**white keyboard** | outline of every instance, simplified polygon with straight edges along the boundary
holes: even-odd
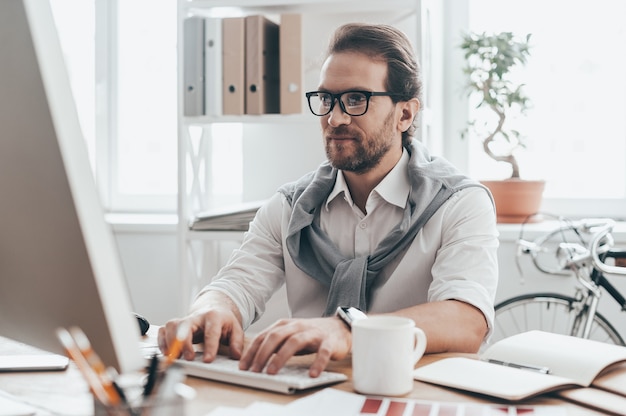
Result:
[[[277,375],[271,375],[264,372],[260,373],[249,371],[243,371],[238,368],[239,362],[220,355],[211,363],[205,363],[201,361],[201,353],[197,353],[195,362],[180,359],[176,361],[184,370],[187,375],[207,379],[245,386],[287,394],[291,394],[298,391],[340,382],[347,380],[347,376],[341,373],[325,371],[314,379],[308,375],[309,367],[287,366],[281,369]]]

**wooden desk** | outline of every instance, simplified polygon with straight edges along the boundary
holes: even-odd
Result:
[[[0,373],[0,389],[18,397],[25,402],[42,410],[41,414],[86,415],[93,414],[92,398],[84,381],[78,370],[72,364],[66,372]],[[218,406],[244,407],[256,401],[263,401],[282,404],[304,397],[319,390],[292,395],[285,395],[257,390],[189,377],[185,383],[196,390],[196,398],[187,404],[187,416],[204,416]],[[413,391],[404,397],[431,401],[454,402],[506,403],[461,393],[429,384],[415,381]],[[543,405],[563,404],[567,406],[568,416],[599,415],[604,414],[554,398],[545,396],[522,402],[522,404]],[[24,353],[24,345],[0,337],[0,354]],[[351,378],[351,370],[350,359],[330,363],[329,370],[343,372]],[[435,354],[425,356],[418,365],[422,365],[453,354]],[[348,381],[331,387],[353,393],[352,381]],[[311,357],[296,357],[294,360],[307,362]]]

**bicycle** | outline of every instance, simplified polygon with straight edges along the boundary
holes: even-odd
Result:
[[[626,311],[626,300],[619,290],[608,281],[604,274],[626,275],[626,250],[614,248],[614,241],[611,233],[615,224],[612,219],[590,219],[575,221],[561,219],[559,226],[531,241],[523,239],[523,225],[517,245],[518,249],[517,260],[523,255],[530,255],[533,263],[541,272],[552,275],[568,276],[575,275],[577,282],[574,295],[547,292],[523,294],[500,302],[495,306],[495,322],[492,342],[518,333],[534,329],[571,335],[626,346],[624,339],[611,323],[597,310],[599,301],[604,289],[620,306],[622,311]]]

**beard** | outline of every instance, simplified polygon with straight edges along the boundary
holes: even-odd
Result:
[[[326,140],[325,149],[327,157],[332,167],[343,170],[359,174],[367,173],[377,166],[391,148],[393,143],[392,137],[393,131],[394,111],[392,110],[385,119],[381,127],[370,135],[369,139],[364,139],[362,134],[355,132],[351,132],[348,126],[344,125],[334,128],[330,128],[326,131],[327,135],[352,136],[352,140],[347,141],[346,143]]]

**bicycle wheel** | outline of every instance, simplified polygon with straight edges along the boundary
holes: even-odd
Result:
[[[581,325],[577,306],[578,302],[575,298],[555,293],[537,293],[517,296],[501,302],[495,306],[495,322],[492,343],[501,339],[518,333],[536,329],[548,332],[572,335],[577,333],[576,328]],[[589,338],[600,341],[620,345],[625,345],[623,339],[613,326],[598,312],[594,317]]]

